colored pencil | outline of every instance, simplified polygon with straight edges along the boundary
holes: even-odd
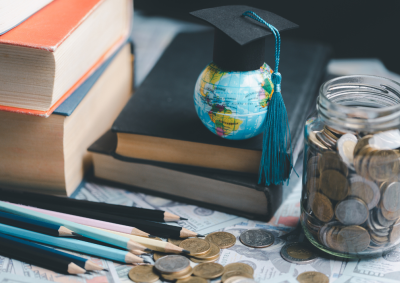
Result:
[[[153,221],[164,222],[186,220],[186,219],[165,211],[151,209],[132,207],[100,202],[95,202],[55,196],[36,193],[11,190],[0,189],[2,197],[10,196],[21,200],[21,205],[23,199],[40,202],[49,203],[56,205],[68,206],[83,209],[88,209],[94,211],[102,212],[106,211],[111,214],[132,218],[148,220]]]
[[[51,262],[59,260],[70,263],[74,263],[81,268],[88,270],[103,270],[102,268],[93,262],[87,259],[63,252],[56,250],[52,248],[41,245],[8,235],[0,233],[0,246],[7,249],[12,249],[21,252],[25,252],[26,254],[36,258]]]
[[[9,225],[28,230],[48,235],[53,236],[62,236],[60,237],[69,236],[77,236],[77,234],[67,228],[62,226],[49,223],[28,218],[0,211],[0,223]]]
[[[134,227],[127,226],[99,220],[69,214],[48,210],[35,207],[16,204],[17,205],[26,208],[30,210],[37,211],[49,215],[63,219],[71,221],[75,223],[81,224],[114,231],[143,237],[154,237],[145,232],[142,231]]]
[[[45,221],[49,223],[57,224],[61,224],[66,227],[78,233],[83,236],[90,238],[113,245],[129,250],[134,249],[138,249],[138,246],[143,246],[136,243],[129,238],[98,230],[94,228],[79,224],[52,216],[48,215],[21,207],[17,206],[13,204],[0,201],[0,211],[4,211],[15,214],[38,220]]]
[[[19,199],[12,199],[8,198],[7,201],[16,204],[22,204],[44,209],[75,215],[118,224],[134,227],[156,236],[168,238],[176,238],[199,237],[204,237],[183,227],[175,226],[143,220],[113,215],[105,212],[101,212],[60,205],[55,205],[51,203],[46,203],[27,200],[23,200],[23,204]],[[0,195],[0,199],[2,199],[3,195]],[[74,230],[74,232],[78,232]]]
[[[157,251],[165,253],[185,253],[189,255],[190,251],[185,250],[171,243],[157,240],[149,238],[145,238],[132,235],[128,235],[128,237],[132,240],[136,241],[149,248],[155,251]],[[96,228],[97,229],[107,232],[112,233],[120,236],[125,234],[113,231]]]
[[[78,240],[74,238],[67,238],[53,237],[30,231],[22,229],[3,224],[0,224],[0,233],[6,234],[12,236],[22,238],[26,240],[32,241],[43,244],[49,245],[82,253],[88,254],[99,257],[115,261],[126,263],[141,263],[142,259],[136,256],[125,250],[120,250],[113,248],[107,247],[100,245]]]

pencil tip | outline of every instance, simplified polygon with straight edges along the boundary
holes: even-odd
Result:
[[[186,218],[180,217],[180,220],[189,220]]]
[[[148,237],[151,238],[156,238],[156,236],[152,235],[149,234]]]
[[[144,249],[145,252],[152,252],[154,250],[152,250],[148,248]]]
[[[199,234],[197,234],[197,237],[205,237],[205,235]]]
[[[143,263],[149,264],[153,263],[152,262],[145,260],[143,260]]]
[[[182,253],[189,254],[190,254],[190,251],[184,249],[183,248]]]
[[[83,236],[77,233],[73,232],[71,234],[74,236],[82,237]]]
[[[109,269],[103,269],[103,271],[109,272]]]

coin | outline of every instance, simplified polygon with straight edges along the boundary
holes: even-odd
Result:
[[[171,281],[176,280],[189,278],[192,275],[193,271],[192,267],[189,266],[188,268],[181,272],[169,274],[161,274],[162,277],[167,280]]]
[[[369,210],[375,207],[378,203],[380,199],[380,191],[378,187],[375,183],[368,180],[360,176],[356,175],[352,175],[349,180],[350,186],[349,194],[348,195],[362,199],[367,205]]]
[[[159,280],[159,276],[155,273],[153,265],[143,265],[134,267],[129,271],[128,275],[131,280],[135,282],[143,282],[148,283],[155,282]]]
[[[369,146],[366,146],[361,149],[354,157],[354,167],[357,173],[363,177],[369,179],[370,179],[369,173],[368,170],[369,161],[372,155],[376,150]]]
[[[238,276],[253,279],[253,275],[247,273],[239,270],[234,270],[232,271],[226,272],[222,275],[221,280],[223,282],[225,282],[228,278],[236,276]]]
[[[391,220],[395,220],[400,217],[400,210],[392,212],[387,210],[382,206],[381,207],[381,212],[384,217],[385,218],[390,221]]]
[[[360,225],[366,221],[369,215],[369,210],[365,202],[358,198],[352,197],[344,200],[338,203],[335,208],[335,213],[336,217],[342,224],[347,225]]]
[[[400,167],[399,159],[399,155],[393,150],[380,150],[373,153],[371,158],[368,169],[369,174],[373,180],[382,182],[387,181],[394,178],[398,175]]]
[[[168,253],[155,252],[154,251],[153,256],[154,261],[156,261],[161,258],[167,255],[173,255]]]
[[[273,244],[275,239],[274,235],[272,233],[262,229],[256,229],[252,230],[248,230],[242,233],[239,238],[242,243],[247,246],[255,248],[262,248],[267,247]]]
[[[388,227],[392,225],[393,224],[395,220],[389,220],[384,217],[381,209],[377,208],[376,211],[375,216],[376,214],[376,219],[379,224],[380,225],[384,227]]]
[[[192,277],[190,277],[186,279],[181,279],[175,282],[178,283],[208,283],[209,281],[205,279],[204,278],[191,276]]]
[[[196,259],[201,259],[205,260],[210,259],[214,259],[219,256],[220,252],[220,248],[215,244],[211,242],[209,242],[210,244],[210,249],[206,254],[202,255],[200,255],[196,256]]]
[[[283,246],[280,253],[282,257],[282,258],[289,262],[299,264],[308,264],[316,260],[318,258],[317,257],[308,246],[304,243],[290,243]]]
[[[341,158],[342,158],[343,162],[347,164],[348,166],[352,166],[354,157],[353,152],[354,154],[354,149],[357,143],[357,137],[351,134],[345,134],[339,138],[336,145],[337,145],[337,149]]]
[[[337,249],[336,245],[337,243],[337,238],[338,234],[342,228],[343,226],[338,225],[334,225],[330,227],[329,227],[327,231],[324,235],[324,241],[326,244],[326,246],[333,249]]]
[[[310,203],[313,214],[314,213],[315,217],[322,221],[323,222],[327,222],[331,220],[333,218],[334,214],[331,201],[324,195],[320,193],[315,193],[310,195]]]
[[[193,256],[198,256],[206,254],[209,250],[210,250],[211,246],[209,242],[203,239],[195,238],[190,238],[181,242],[179,246],[180,247],[186,250],[190,251],[190,255]]]
[[[325,125],[324,128],[325,129],[331,132],[337,136],[340,137],[342,135],[346,134],[346,132],[341,131],[330,126]]]
[[[224,272],[224,268],[221,264],[215,263],[201,263],[194,267],[193,272],[194,275],[197,276],[208,279],[213,279],[221,276]]]
[[[365,136],[359,140],[358,141],[354,149],[354,155],[353,153],[354,157],[355,157],[362,148],[368,145],[369,145],[369,139],[373,136],[371,135],[367,135]]]
[[[345,176],[339,172],[335,170],[326,170],[321,173],[320,180],[320,190],[327,196],[333,200],[339,201],[345,199],[348,194],[349,190],[348,182]]]
[[[398,182],[393,182],[389,184],[388,184],[383,188],[381,202],[381,206],[386,210],[390,212],[400,211],[400,183]]]
[[[330,140],[330,139],[325,136],[323,132],[317,132],[316,135],[317,139],[325,146],[331,149],[335,148],[335,143]]]
[[[322,155],[318,162],[318,168],[320,172],[320,175],[323,171],[328,170],[333,170],[341,172],[344,176],[348,176],[348,169],[346,165],[341,161],[339,156],[333,151],[325,151]]]
[[[310,146],[318,150],[325,150],[329,148],[327,147],[318,140],[316,136],[316,132],[312,131],[309,133],[308,140],[310,142]]]
[[[310,158],[307,163],[307,176],[310,177],[317,177],[319,176],[318,161],[321,157],[317,156],[314,156]]]
[[[176,239],[168,238],[168,242],[174,244],[174,245],[179,246],[181,242],[185,240],[186,239]]]
[[[342,228],[338,233],[336,239],[336,243],[335,247],[339,252],[348,253],[357,253],[362,251],[366,249],[370,242],[370,236],[368,232],[365,228],[358,226],[352,225],[354,226],[347,226]]]
[[[225,249],[228,248],[232,246],[236,243],[236,238],[233,234],[226,232],[216,232],[208,234],[205,238],[206,240],[215,244],[221,249]]]
[[[239,263],[231,263],[225,266],[224,269],[224,273],[231,271],[236,270],[242,271],[248,274],[252,275],[254,274],[254,270],[253,269],[250,265],[243,263],[237,262]]]
[[[319,272],[313,271],[309,271],[307,272],[302,273],[295,279],[301,283],[329,283],[329,278],[324,274]]]
[[[328,128],[325,125],[324,127],[323,132],[332,139],[336,141],[342,136],[340,135],[338,135],[333,132]]]
[[[256,283],[256,281],[254,279],[248,278],[241,276],[235,276],[231,277],[228,277],[230,278],[226,279],[224,283]]]
[[[370,210],[370,214],[367,220],[367,226],[370,230],[370,232],[372,232],[378,236],[386,236],[386,238],[389,234],[390,229],[388,227],[382,226],[380,225],[378,220],[377,219],[378,209],[376,208],[372,210]]]
[[[308,194],[314,193],[318,192],[319,188],[319,178],[315,177],[309,177],[307,181],[306,186]],[[308,175],[308,172],[307,173]]]
[[[400,217],[394,224],[390,232],[389,237],[389,242],[393,244],[397,242],[397,241],[400,237]]]
[[[155,268],[159,271],[163,273],[170,273],[179,272],[183,270],[184,270],[190,266],[190,262],[186,257],[179,255],[168,255],[163,257],[156,261],[155,266]]]
[[[218,255],[214,258],[210,259],[199,259],[195,257],[191,257],[189,258],[192,262],[199,263],[211,263],[217,261],[219,259],[220,255]]]

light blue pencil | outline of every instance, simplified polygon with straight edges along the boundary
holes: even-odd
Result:
[[[66,238],[54,237],[23,229],[3,224],[0,223],[0,233],[1,233],[31,241],[49,245],[87,254],[88,254],[107,259],[127,263],[136,263],[141,262],[141,258],[134,255],[129,252],[95,244],[82,241],[71,238]]]
[[[72,231],[86,237],[129,250],[144,250],[147,248],[133,241],[130,238],[103,231],[90,227],[59,218],[34,211],[21,207],[15,205],[7,202],[0,201],[0,211],[3,211],[26,217],[33,219],[39,220],[58,225],[61,225],[72,230]]]

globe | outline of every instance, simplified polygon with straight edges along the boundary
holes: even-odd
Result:
[[[261,133],[263,128],[268,106],[274,90],[273,84],[271,80],[272,69],[266,63],[258,69],[253,71],[240,72],[226,71],[221,70],[216,64],[212,62],[201,73],[196,83],[194,93],[194,103],[197,114],[205,126],[213,133],[223,138],[235,140],[241,140],[253,137]]]

